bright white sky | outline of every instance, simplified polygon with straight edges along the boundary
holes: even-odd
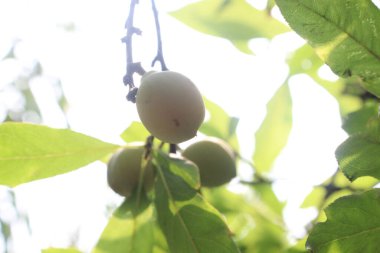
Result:
[[[60,77],[70,105],[68,116],[72,129],[111,142],[120,142],[118,135],[134,120],[138,119],[134,105],[124,100],[127,90],[122,83],[125,66],[125,47],[119,40],[125,35],[124,24],[128,12],[129,0],[102,1],[98,0],[66,1],[50,0],[14,0],[0,2],[0,55],[11,39],[18,38],[22,40],[16,55],[28,62],[35,58],[41,61],[47,78],[33,81],[33,90],[41,99],[44,124],[55,127],[63,127],[65,122],[50,99],[55,92],[49,87],[48,78]],[[226,109],[229,113],[241,119],[238,132],[244,156],[250,158],[253,150],[254,134],[265,115],[265,105],[286,76],[287,70],[284,60],[287,52],[303,42],[294,34],[280,36],[270,43],[262,39],[252,41],[251,46],[257,56],[240,53],[228,41],[199,33],[190,29],[164,13],[179,7],[179,1],[172,0],[158,1],[164,46],[164,54],[169,68],[187,75],[196,83],[203,94]],[[31,239],[23,225],[15,226],[15,253],[38,252],[39,248],[50,247],[64,247],[70,242],[70,234],[79,231],[79,247],[86,251],[92,247],[107,221],[104,216],[107,203],[116,203],[122,200],[107,188],[104,164],[96,163],[73,173],[17,187],[16,192],[19,205],[29,215],[33,234]],[[279,197],[289,203],[284,213],[291,232],[295,236],[302,236],[304,224],[316,214],[312,210],[298,209],[299,205],[312,186],[320,183],[336,170],[337,165],[334,156],[335,147],[344,140],[345,135],[341,129],[337,104],[329,94],[305,76],[300,75],[292,79],[290,85],[293,98],[294,118],[292,133],[287,147],[277,160],[273,174],[278,181],[274,188]],[[135,60],[140,60],[147,71],[156,51],[155,32],[148,1],[140,1],[136,15],[136,23],[143,31],[143,37],[134,39]],[[0,94],[6,80],[12,77],[12,70],[17,70],[17,66],[12,67],[0,65]],[[75,22],[76,32],[68,33],[56,26]],[[250,1],[261,7],[263,1]]]

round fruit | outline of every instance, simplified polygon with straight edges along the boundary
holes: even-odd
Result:
[[[182,154],[184,157],[194,162],[198,166],[200,175],[201,183],[202,186],[211,187],[219,186],[224,184],[228,182],[236,176],[236,167],[234,153],[233,151],[227,143],[220,139],[214,138],[209,138],[194,143],[185,149]]]
[[[127,197],[137,188],[139,181],[140,173],[142,170],[141,165],[144,152],[144,148],[143,144],[133,144],[122,149],[115,153],[111,158],[108,163],[107,174],[107,180],[110,187],[117,193],[123,196]],[[144,190],[147,192],[153,187],[154,178],[153,167],[149,161],[145,169],[143,181]]]
[[[138,113],[141,120],[144,125],[151,134],[162,141],[175,144],[191,139],[196,135],[198,129],[204,120],[205,112],[205,107],[200,92],[190,79],[179,73],[171,71],[166,71],[162,72],[149,72],[142,77],[140,86],[136,96],[136,104]]]

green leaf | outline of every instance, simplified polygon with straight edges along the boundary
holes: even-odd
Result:
[[[317,53],[331,68],[336,74],[343,77],[358,76],[364,81],[364,87],[375,95],[380,96],[380,42],[380,33],[378,33],[378,27],[380,27],[380,10],[369,0],[337,0],[333,1],[325,0],[276,0],[277,4],[286,20],[293,29],[310,43],[315,49]]]
[[[213,0],[204,0],[189,5],[177,11],[171,13],[171,15],[187,25],[198,31],[208,34],[228,39],[240,50],[245,53],[252,53],[248,46],[248,43],[250,39],[262,37],[269,38],[273,38],[274,36],[288,31],[288,28],[280,22],[269,15],[267,11],[261,11],[256,9],[244,0],[217,1]]]
[[[208,253],[212,252],[225,253],[229,253],[240,252],[231,237],[231,234],[221,215],[209,204],[208,204],[198,192],[199,184],[198,168],[193,164],[179,158],[169,157],[162,153],[155,152],[153,160],[157,170],[157,181],[155,187],[156,196],[155,201],[158,221],[168,243],[171,252],[192,253]]]
[[[370,101],[372,102],[367,103],[360,109],[347,115],[347,116],[343,118],[343,123],[342,128],[350,135],[351,135],[365,131],[369,120],[372,118],[376,117],[376,116],[378,112],[378,103],[374,102]]]
[[[262,172],[266,172],[270,170],[274,161],[286,144],[292,125],[292,103],[290,91],[288,85],[284,83],[278,90],[270,100],[267,106],[267,114],[259,129],[257,131],[255,135],[255,151],[253,155],[253,160],[257,171]]]
[[[150,134],[143,125],[142,123],[138,122],[132,122],[128,128],[120,135],[123,140],[128,143],[133,142],[146,141],[146,139]]]
[[[325,210],[327,221],[322,223],[317,224],[311,232],[307,241],[307,245],[314,253],[340,253],[377,252],[380,246],[380,242],[379,238],[380,232],[380,189],[374,189],[361,194],[343,197],[337,200]]]
[[[114,151],[118,146],[66,129],[55,129],[44,126],[29,124],[8,122],[0,125],[0,184],[6,185],[12,187],[24,183],[65,173],[77,169],[101,158]]]
[[[232,146],[235,151],[239,151],[239,147],[238,140],[236,134],[236,130],[238,123],[238,119],[234,117],[230,117],[225,111],[225,110],[215,103],[214,103],[206,98],[203,98],[204,102],[205,102],[205,106],[210,116],[208,120],[202,124],[199,130],[202,133],[209,136],[213,136],[224,140]]]
[[[380,161],[379,157],[380,151],[380,141],[372,138],[366,135],[361,134],[351,136],[344,142],[338,147],[335,154],[340,168],[348,179],[351,181],[363,176],[371,176],[376,178],[380,180]]]
[[[44,249],[43,248],[42,253],[80,253],[82,252],[74,248],[49,248],[48,249]]]
[[[118,214],[111,217],[92,253],[152,253],[154,245],[154,236],[153,211],[152,206],[144,209],[138,215],[134,215],[132,211],[125,210],[124,214],[120,215],[121,210],[118,210]],[[124,207],[120,208],[124,210]]]

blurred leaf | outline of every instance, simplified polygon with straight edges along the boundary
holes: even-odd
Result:
[[[6,185],[12,187],[24,183],[65,173],[77,169],[101,158],[114,151],[118,146],[66,129],[55,129],[44,126],[38,125],[8,122],[0,125],[0,184]]]
[[[225,253],[240,252],[231,237],[231,234],[221,215],[209,204],[208,204],[198,192],[199,184],[199,176],[197,168],[194,164],[179,158],[169,157],[163,153],[155,152],[153,160],[158,172],[158,176],[155,188],[156,195],[155,200],[158,221],[168,243],[171,252],[192,253],[208,253],[212,252]]]
[[[339,172],[336,177],[335,181],[335,185],[338,187],[342,187],[342,188],[346,187],[350,187],[351,189],[358,190],[367,190],[370,188],[374,187],[378,182],[378,180],[374,178],[369,176],[365,176],[358,178],[353,182],[350,182],[344,174],[340,171]]]
[[[128,128],[121,134],[121,137],[124,141],[128,143],[133,142],[143,141],[145,142],[147,137],[151,135],[150,134],[143,125],[142,123],[138,122],[132,122]]]
[[[101,236],[97,244],[91,253],[152,253],[154,245],[154,237],[153,212],[153,208],[150,207],[145,209],[137,215],[135,215],[131,212],[125,212],[124,215],[114,215],[110,218],[109,222],[103,231]]]
[[[286,144],[292,125],[292,103],[290,91],[288,85],[284,84],[276,92],[267,105],[267,114],[259,129],[257,131],[255,135],[255,151],[253,155],[253,159],[257,172],[268,172],[271,168],[274,161]]]
[[[314,187],[311,192],[307,195],[300,207],[303,208],[315,207],[319,207],[323,200],[326,193],[326,192],[325,188],[321,187]]]
[[[372,252],[377,252],[380,246],[379,234],[380,228],[380,189],[374,189],[361,194],[342,197],[326,208],[325,212],[327,217],[327,221],[322,223],[317,224],[311,232],[307,241],[307,247],[317,253],[336,253],[340,252],[345,253]]]
[[[275,0],[267,0],[266,10],[268,14],[270,14],[274,6],[276,5]]]
[[[255,193],[258,194],[258,195],[262,202],[266,205],[279,216],[282,216],[282,212],[284,207],[285,207],[285,203],[279,201],[279,200],[275,194],[271,185],[263,183],[264,184],[259,184],[254,186]]]
[[[306,253],[309,251],[307,251],[305,246],[306,242],[306,238],[301,240],[300,240],[293,246],[285,251],[285,253]]]
[[[379,106],[377,102],[372,101],[368,103],[367,103],[360,109],[347,115],[344,119],[343,117],[343,123],[342,128],[350,135],[351,135],[365,131],[369,120],[377,115]]]
[[[360,99],[356,96],[344,93],[347,86],[347,82],[343,79],[339,79],[336,81],[329,81],[324,79],[319,76],[319,69],[323,66],[323,62],[316,54],[312,48],[309,44],[305,44],[305,45],[299,48],[294,52],[290,56],[287,61],[290,69],[289,72],[290,75],[303,74],[307,74],[316,82],[333,96],[334,96],[339,104],[341,114],[344,115],[353,111],[357,110],[361,107],[361,103]]]
[[[77,249],[73,248],[50,248],[46,249],[44,249],[43,248],[42,253],[80,253],[82,252]]]
[[[236,134],[236,128],[238,124],[238,119],[234,117],[230,117],[220,106],[214,103],[206,98],[203,98],[205,105],[207,111],[208,111],[210,118],[205,122],[200,127],[199,131],[206,135],[216,137],[224,140],[230,144],[235,151],[239,151],[239,147],[238,140]]]
[[[282,215],[276,210],[278,203],[273,205],[271,194],[271,185],[264,185],[251,186],[253,196],[245,191],[244,194],[233,193],[226,188],[222,187],[207,189],[203,189],[202,193],[205,198],[227,218],[228,223],[235,235],[235,240],[242,252],[251,253],[274,253],[283,252],[287,246],[286,231]],[[260,188],[256,189],[257,186]]]
[[[258,10],[244,0],[236,0],[224,1],[205,0],[190,4],[179,10],[171,13],[171,15],[187,25],[198,31],[208,34],[228,39],[240,50],[245,53],[252,53],[248,46],[248,43],[250,39],[262,37],[269,38],[273,38],[274,36],[288,31],[287,27],[277,20],[268,15],[268,12]]]
[[[380,179],[380,160],[378,155],[380,154],[380,140],[379,136],[380,132],[380,123],[378,119],[371,123],[375,125],[375,132],[371,129],[362,134],[358,134],[351,136],[338,147],[335,153],[340,168],[348,179],[351,181],[363,176],[371,176]]]
[[[331,68],[336,74],[343,77],[358,76],[364,81],[364,87],[369,91],[380,97],[380,42],[380,35],[377,30],[380,25],[380,14],[379,10],[372,1],[366,0],[338,0],[334,1],[324,0],[317,1],[303,0],[276,0],[277,3],[283,15],[290,25],[296,32],[307,40],[315,49],[317,53]]]

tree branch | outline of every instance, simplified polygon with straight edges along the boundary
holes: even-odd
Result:
[[[156,30],[157,38],[157,53],[155,57],[152,62],[151,66],[153,67],[157,61],[160,62],[162,71],[164,71],[168,70],[167,65],[166,67],[165,61],[163,56],[162,43],[161,34],[160,25],[158,17],[158,12],[156,7],[155,0],[151,0],[153,14],[154,16]]]
[[[126,62],[127,60],[126,69],[126,73],[124,77],[123,76],[123,81],[124,85],[129,86],[129,92],[127,96],[127,100],[135,103],[135,96],[137,92],[137,89],[134,84],[133,74],[136,73],[143,75],[145,71],[139,62],[133,62],[133,45],[132,38],[134,34],[141,35],[141,30],[134,26],[134,20],[135,6],[140,2],[137,0],[131,0],[130,4],[129,13],[125,25],[127,32],[126,36],[122,38],[122,42],[126,44]]]

